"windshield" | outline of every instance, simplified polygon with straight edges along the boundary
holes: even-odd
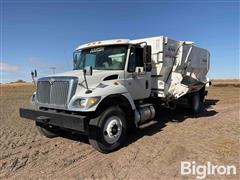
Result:
[[[100,70],[123,70],[124,68],[126,56],[127,48],[126,44],[125,46],[114,45],[116,46],[106,46],[98,47],[87,49],[85,49],[81,51],[75,51],[73,56],[74,66],[74,70],[83,69],[83,68],[88,66],[92,66],[93,69]]]

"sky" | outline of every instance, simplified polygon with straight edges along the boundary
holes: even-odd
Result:
[[[1,78],[1,82],[11,82],[20,79],[27,81],[31,81],[30,71],[37,68],[39,76],[44,76],[52,73],[51,67],[56,67],[56,73],[72,69],[72,51],[79,45],[98,40],[115,39],[133,39],[164,35],[176,40],[194,41],[197,46],[208,49],[211,55],[211,66],[208,76],[212,79],[216,79],[239,78],[239,43],[240,39],[239,34],[239,1],[207,1],[203,0],[199,1],[190,1],[186,0],[182,1],[123,1],[89,1],[59,0],[40,1],[36,0],[0,0],[1,32],[0,40],[1,46],[0,64]]]

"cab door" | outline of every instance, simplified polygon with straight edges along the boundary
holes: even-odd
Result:
[[[151,71],[147,72],[146,68],[143,66],[145,65],[144,60],[144,50],[142,47],[138,46],[132,46],[130,49],[127,68],[125,75],[125,83],[128,90],[134,100],[144,99],[149,97],[151,92]]]

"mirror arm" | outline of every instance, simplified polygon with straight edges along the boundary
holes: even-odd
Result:
[[[88,94],[92,92],[88,87],[88,85],[86,77],[86,71],[87,71],[84,67],[83,69],[83,74],[86,87],[86,89],[87,89],[85,93]]]
[[[86,71],[87,70],[83,69],[83,72],[85,84],[87,89],[88,89],[88,84],[86,78]]]

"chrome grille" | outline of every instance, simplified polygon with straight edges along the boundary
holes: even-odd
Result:
[[[66,107],[71,98],[74,94],[76,90],[77,82],[77,78],[73,77],[72,78],[66,77],[52,77],[48,78],[43,78],[39,79],[37,85],[36,98],[37,102],[40,106],[56,108],[61,107],[67,108]]]
[[[69,82],[67,81],[56,81],[52,83],[51,89],[50,104],[61,105],[65,105],[67,102],[69,86]]]
[[[38,81],[37,88],[37,93],[36,91],[37,98],[40,103],[44,103],[45,105],[45,103],[49,104],[50,102],[50,88],[51,86],[49,81]]]

